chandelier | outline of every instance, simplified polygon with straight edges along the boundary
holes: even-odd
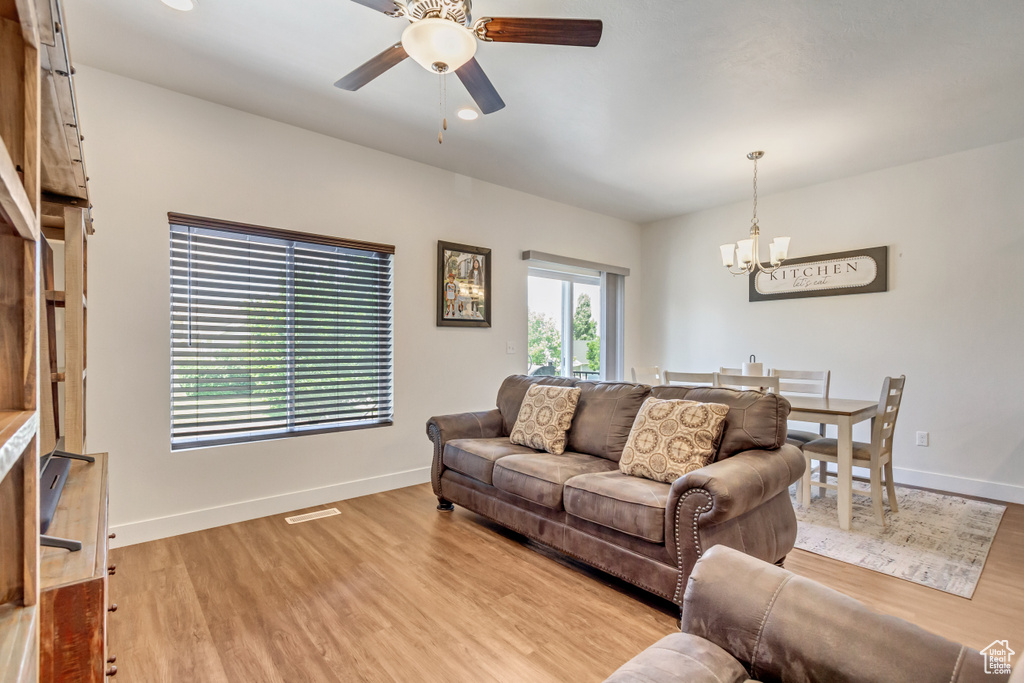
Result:
[[[750,237],[733,244],[726,244],[720,246],[723,265],[734,275],[746,275],[761,271],[767,273],[775,272],[788,256],[790,237],[776,237],[769,245],[769,256],[771,267],[766,267],[761,264],[759,256],[759,227],[757,219],[757,161],[764,156],[764,151],[753,151],[746,156],[754,162],[753,180],[753,215],[751,220]],[[733,269],[735,264],[739,269]]]

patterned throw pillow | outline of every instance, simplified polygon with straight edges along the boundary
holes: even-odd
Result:
[[[626,474],[662,482],[671,483],[685,474],[703,467],[713,459],[720,441],[729,407],[723,404],[694,402],[685,400],[647,398],[637,414],[619,463],[620,471]]]
[[[577,407],[581,390],[573,387],[534,385],[529,388],[523,401],[516,421],[509,437],[512,443],[526,446],[553,454],[562,454],[566,448],[568,430]]]

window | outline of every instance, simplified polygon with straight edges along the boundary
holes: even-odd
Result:
[[[529,335],[529,372],[587,379],[599,379],[602,375],[600,353],[601,310],[601,282],[599,277],[530,268],[528,283]]]
[[[169,213],[171,246],[171,448],[180,449],[392,424],[393,399],[392,332],[392,258],[394,247],[236,224]]]
[[[623,374],[625,280],[630,271],[624,267],[599,263],[532,250],[522,252],[522,259],[528,262],[528,373],[532,375],[557,375],[587,379],[619,380]]]

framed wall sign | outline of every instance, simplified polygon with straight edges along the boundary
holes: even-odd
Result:
[[[474,327],[491,327],[491,249],[438,241],[437,326]]]
[[[787,259],[779,269],[772,273],[758,272],[749,276],[749,302],[881,292],[887,291],[887,246],[806,257]]]

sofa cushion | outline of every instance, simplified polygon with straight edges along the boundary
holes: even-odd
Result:
[[[441,462],[447,467],[486,484],[492,484],[492,473],[495,462],[500,458],[515,454],[536,453],[533,449],[511,443],[507,437],[490,438],[456,439],[446,442]]]
[[[572,515],[654,543],[665,543],[665,512],[671,488],[669,484],[627,475],[619,471],[601,473],[580,475],[569,480],[565,483],[564,502],[566,512]]]
[[[510,436],[511,442],[558,455],[565,451],[567,440],[567,434],[576,411],[581,389],[574,387],[567,387],[534,385],[529,388],[526,394]]]
[[[627,662],[608,678],[604,683],[740,683],[749,680],[744,666],[724,649],[708,640],[686,633],[673,633],[650,646]]]
[[[672,484],[679,477],[703,467],[711,462],[715,456],[729,408],[723,404],[705,403],[684,400],[647,398],[637,416],[619,464],[622,473]]]
[[[495,465],[493,475],[493,485],[497,488],[555,510],[563,510],[563,486],[566,481],[581,474],[610,471],[616,467],[615,463],[594,456],[568,451],[560,455],[544,453],[535,453],[505,456]]]
[[[499,389],[496,404],[502,416],[503,435],[510,435],[521,407],[522,402],[529,387],[538,384],[549,386],[576,386],[577,380],[565,377],[512,375],[506,378]]]
[[[652,387],[651,396],[662,399],[682,399],[707,403],[720,403],[730,407],[716,460],[720,460],[745,450],[758,449],[775,450],[786,443],[787,421],[790,410],[789,400],[776,394],[766,394],[756,391],[743,391],[725,388],[670,386]]]
[[[604,382],[581,382],[577,385],[581,390],[579,404],[569,432],[568,449],[598,456],[614,461],[619,460],[638,411],[650,392],[650,387],[643,384]]]

